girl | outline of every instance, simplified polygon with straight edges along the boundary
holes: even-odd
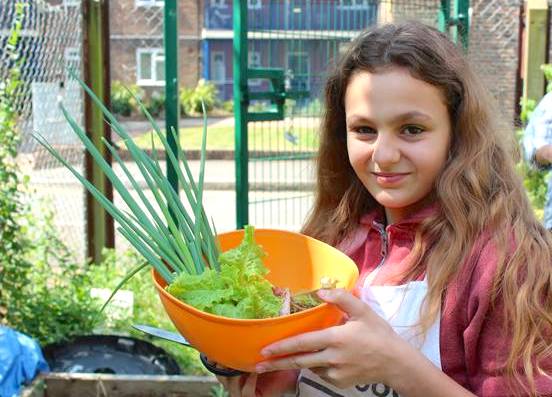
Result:
[[[321,298],[340,307],[347,315],[343,325],[286,339],[263,349],[266,360],[258,364],[256,373],[240,379],[220,378],[232,396],[276,396],[295,389],[300,396],[508,396],[513,395],[552,396],[552,239],[535,218],[513,163],[513,133],[498,126],[488,97],[455,46],[441,32],[417,23],[381,26],[365,33],[355,40],[327,82],[325,98],[326,105],[318,163],[317,197],[303,232],[340,248],[354,259],[362,272],[355,296],[341,290],[320,291]]]

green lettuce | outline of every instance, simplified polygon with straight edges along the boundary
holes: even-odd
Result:
[[[274,295],[272,285],[265,277],[269,270],[263,265],[263,259],[266,255],[262,247],[254,241],[254,227],[246,226],[243,240],[239,246],[219,254],[220,272],[209,268],[199,275],[181,274],[167,287],[169,293],[186,303],[200,310],[225,317],[248,319],[258,319],[278,316],[282,303],[282,298]]]

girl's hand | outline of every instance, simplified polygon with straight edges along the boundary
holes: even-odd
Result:
[[[216,377],[229,393],[230,397],[281,397],[285,392],[294,392],[299,371],[295,370],[286,370],[260,374],[254,373],[233,377],[224,377],[218,376]]]
[[[420,354],[395,332],[387,322],[379,316],[366,304],[351,294],[341,289],[332,289],[319,291],[320,297],[327,302],[335,304],[346,313],[347,320],[344,324],[318,331],[303,334],[280,341],[264,348],[261,353],[267,357],[293,355],[288,357],[275,358],[259,363],[256,368],[257,372],[262,373],[275,370],[309,368],[324,380],[340,388],[346,388],[360,384],[382,383],[392,387],[395,379],[400,376],[399,371],[401,361],[412,359],[411,355]]]

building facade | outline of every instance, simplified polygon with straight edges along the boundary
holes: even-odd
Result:
[[[122,82],[127,85],[136,84],[141,87],[148,93],[164,89],[164,70],[165,58],[163,44],[163,0],[118,0],[109,2],[110,28],[111,78]],[[202,15],[199,0],[183,0],[178,2],[179,10],[179,70],[180,84],[184,86],[195,86],[200,76],[201,59],[200,54],[200,34],[202,23]]]

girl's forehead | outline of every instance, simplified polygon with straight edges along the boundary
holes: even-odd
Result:
[[[430,113],[446,111],[446,105],[444,96],[439,88],[424,81],[413,77],[407,69],[395,67],[374,73],[366,71],[358,71],[351,76],[345,92],[344,103],[346,112],[357,111],[379,113],[383,112],[388,113],[411,111],[415,109],[421,110],[425,113]]]

